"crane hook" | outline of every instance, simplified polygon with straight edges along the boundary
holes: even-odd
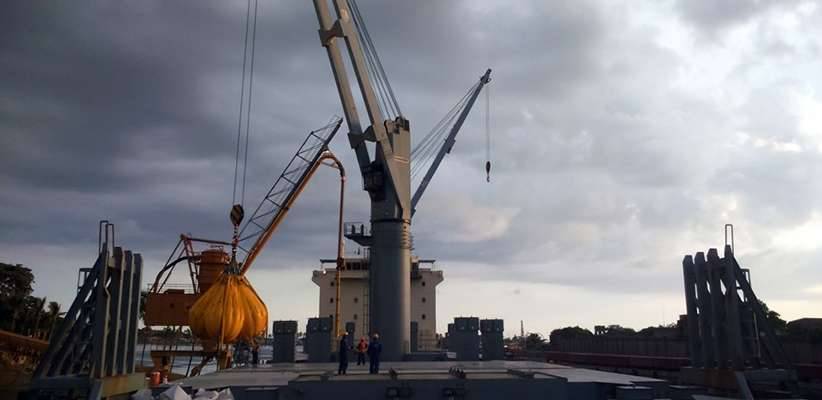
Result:
[[[490,176],[491,164],[490,160],[488,161],[487,161],[485,166],[486,174],[486,181],[490,183]]]
[[[232,273],[239,273],[239,268],[236,260],[236,256],[239,239],[239,227],[244,217],[244,210],[241,204],[236,204],[231,207],[230,217],[233,227],[233,232],[231,246],[232,246],[231,253],[231,259],[228,268]]]

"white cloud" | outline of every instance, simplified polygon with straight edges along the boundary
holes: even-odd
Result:
[[[822,235],[822,216],[816,212],[812,215],[811,219],[800,225],[778,230],[773,235],[773,247],[782,251],[808,251],[822,248],[822,243],[819,239]]]

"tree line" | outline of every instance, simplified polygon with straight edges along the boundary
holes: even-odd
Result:
[[[34,275],[30,269],[20,264],[12,264],[0,263],[0,329],[23,335],[35,337],[47,340],[54,328],[60,321],[65,313],[61,311],[61,305],[57,302],[32,296],[34,280]]]
[[[505,345],[523,347],[528,350],[549,350],[551,342],[556,343],[562,340],[568,340],[590,338],[595,336],[610,337],[655,337],[684,338],[687,333],[685,326],[686,320],[681,318],[678,322],[673,323],[647,327],[638,331],[634,329],[617,325],[604,325],[596,326],[594,331],[578,326],[570,326],[552,330],[547,338],[538,333],[527,333],[524,339],[521,337],[505,338]],[[822,328],[808,328],[797,324],[789,323],[782,319],[780,313],[770,309],[767,304],[759,300],[760,304],[765,312],[768,324],[773,328],[778,336],[788,340],[815,343],[822,343]]]

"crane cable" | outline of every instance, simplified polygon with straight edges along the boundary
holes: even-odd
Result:
[[[399,105],[377,52],[373,41],[368,31],[361,13],[355,0],[345,0],[348,6],[365,56],[366,65],[372,85],[376,90],[375,94],[378,98],[379,106],[385,114],[386,117],[398,117],[402,115]]]
[[[491,141],[490,128],[490,85],[485,90],[485,98],[486,102],[485,113],[486,152],[486,162],[485,166],[486,174],[486,181],[490,184],[491,157],[491,146],[490,139]]]
[[[468,91],[448,112],[414,148],[411,154],[412,158],[416,158],[418,154],[422,154],[425,150],[444,129],[453,118],[463,109],[466,102],[472,92],[477,88],[477,83],[468,90]]]
[[[470,88],[467,92],[413,149],[411,154],[412,162],[412,167],[411,176],[413,180],[421,172],[427,169],[425,167],[433,159],[440,148],[440,145],[453,125],[455,120],[464,108],[471,94],[476,90],[479,82]]]
[[[235,164],[232,201],[232,206],[238,204],[243,206],[247,177],[247,167],[250,132],[250,119],[252,100],[252,93],[255,57],[256,43],[256,35],[258,8],[258,0],[254,0],[253,26],[251,22],[251,0],[247,0],[246,25],[244,39],[244,45],[241,84],[241,95],[239,105],[238,121],[235,156]],[[249,30],[252,34],[250,49],[250,61],[249,58]],[[241,156],[242,156],[242,178],[239,177]],[[248,71],[248,86],[246,82],[246,71]],[[245,128],[245,136],[243,139],[243,128]],[[238,203],[238,185],[240,190]],[[241,147],[243,147],[243,153],[241,154]],[[246,94],[246,85],[248,90]]]
[[[245,34],[242,71],[241,88],[241,93],[239,105],[238,122],[236,145],[235,164],[232,200],[231,205],[236,204],[237,185],[239,166],[241,141],[242,123],[243,109],[245,97],[244,88],[245,90],[245,77],[247,56],[248,44],[248,37],[250,14],[250,0],[248,0],[247,9]]]
[[[250,23],[251,0],[247,0],[246,25],[244,39],[243,64],[241,83],[241,94],[238,121],[232,203],[230,217],[233,227],[233,233],[231,245],[231,260],[225,271],[229,273],[238,273],[239,269],[236,259],[236,255],[239,239],[239,227],[244,215],[243,204],[244,202],[250,130],[250,121],[255,50],[256,40],[256,26],[258,11],[258,1],[254,0],[254,17],[251,48],[251,58],[248,57],[249,44],[248,39]],[[225,331],[225,319],[228,295],[228,285],[225,285],[222,304],[222,312],[220,316],[220,331],[218,345],[218,367],[219,365],[219,352],[223,351]],[[237,203],[237,192],[243,122],[243,111],[245,111],[245,143],[243,157],[240,203]],[[246,84],[246,75],[247,65],[249,69],[248,92],[247,98],[248,104],[244,107],[246,96],[245,88]]]
[[[416,179],[423,171],[427,170],[426,166],[432,162],[441,147],[440,145],[450,131],[454,124],[456,119],[466,106],[471,94],[478,90],[482,82],[476,82],[467,92],[432,129],[412,150],[411,155],[412,162],[411,173],[411,180]],[[486,149],[486,181],[490,183],[490,94],[486,91],[485,117]]]
[[[241,204],[244,204],[244,200],[246,183],[246,176],[249,144],[250,122],[250,118],[252,102],[252,95],[254,71],[256,42],[256,35],[258,7],[258,0],[254,0],[254,19],[252,33],[251,55],[249,76],[248,93],[248,104],[247,108],[245,140],[245,150],[243,166],[243,175],[241,195]]]
[[[254,0],[254,10],[250,61],[249,57],[249,30],[251,23],[251,0],[247,0],[246,26],[244,38],[243,65],[241,84],[241,94],[238,121],[232,203],[230,217],[233,227],[231,269],[236,269],[236,254],[239,238],[239,226],[245,216],[243,208],[247,175],[248,154],[250,134],[250,123],[254,67],[256,43],[256,35],[258,8],[258,0]],[[245,121],[245,142],[243,154],[241,189],[239,203],[237,202],[238,180],[240,161],[240,149],[243,142],[242,131]],[[248,69],[248,88],[246,96],[246,73]]]
[[[433,135],[429,136],[427,143],[422,143],[417,153],[413,156],[414,163],[412,166],[411,176],[413,180],[420,174],[427,169],[426,166],[432,162],[443,145],[450,128],[453,124],[458,115],[458,111],[454,113],[446,116],[443,120],[439,129],[432,131]],[[457,110],[462,109],[460,106]]]

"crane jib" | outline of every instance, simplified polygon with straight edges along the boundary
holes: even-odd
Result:
[[[462,104],[462,108],[457,110],[458,112],[456,119],[444,143],[437,153],[427,171],[413,195],[411,203],[412,211],[412,217],[415,212],[418,203],[424,193],[442,161],[445,155],[450,153],[455,143],[455,139],[463,124],[466,118],[470,112],[476,99],[484,87],[490,80],[491,69],[487,69],[484,75],[480,77],[478,84],[474,85],[467,96],[467,100]],[[486,164],[487,181],[490,181],[490,159]]]
[[[251,265],[265,243],[284,217],[317,166],[331,141],[341,126],[342,118],[335,117],[332,122],[321,128],[310,132],[297,151],[239,232],[238,246],[245,254],[242,264],[242,272],[246,271]]]

